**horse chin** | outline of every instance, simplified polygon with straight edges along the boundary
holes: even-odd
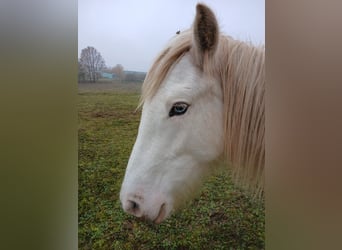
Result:
[[[166,205],[165,203],[163,204],[162,205],[157,216],[153,221],[153,223],[158,224],[159,224],[166,219],[166,218],[168,214],[166,209]]]

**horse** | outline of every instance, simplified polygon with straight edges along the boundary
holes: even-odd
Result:
[[[120,193],[121,204],[124,211],[137,217],[142,217],[154,223],[159,224],[168,218],[173,212],[186,203],[200,187],[204,178],[210,175],[216,167],[222,163],[231,169],[233,179],[242,186],[252,191],[253,195],[263,196],[264,184],[265,142],[265,93],[264,46],[255,46],[249,42],[239,41],[220,33],[217,20],[212,10],[204,4],[197,4],[195,17],[192,27],[174,36],[166,47],[157,57],[151,67],[142,86],[141,103],[142,111],[137,137],[129,159]]]

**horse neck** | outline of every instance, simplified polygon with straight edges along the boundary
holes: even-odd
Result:
[[[251,45],[233,40],[228,39],[221,43],[221,51],[223,51],[219,59],[220,66],[218,66],[222,85],[224,106],[225,107],[224,114],[225,148],[224,152],[227,159],[233,167],[235,175],[239,182],[254,189],[263,189],[264,161],[264,152],[265,119],[264,115],[265,111],[264,102],[265,78],[264,69],[264,49],[255,47]]]

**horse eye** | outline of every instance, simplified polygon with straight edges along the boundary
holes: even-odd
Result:
[[[169,113],[169,117],[171,117],[175,115],[183,115],[187,110],[189,105],[185,103],[182,103],[178,102],[180,103],[175,103],[172,107]]]

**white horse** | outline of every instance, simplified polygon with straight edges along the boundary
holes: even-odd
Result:
[[[125,211],[138,217],[144,217],[156,223],[162,222],[176,209],[187,200],[198,190],[203,180],[220,161],[232,167],[235,180],[253,190],[255,194],[262,194],[264,184],[264,92],[265,79],[264,72],[264,47],[255,47],[248,43],[241,42],[220,34],[215,15],[207,6],[198,3],[195,20],[192,28],[175,36],[167,47],[157,58],[149,71],[142,88],[142,115],[137,138],[129,160],[120,194],[121,203]]]

